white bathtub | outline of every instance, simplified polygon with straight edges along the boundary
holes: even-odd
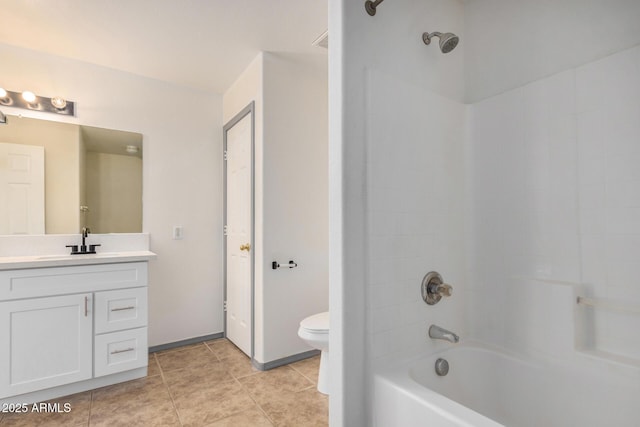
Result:
[[[481,345],[458,346],[410,364],[378,372],[374,376],[373,418],[375,427],[410,427],[414,426],[440,427],[459,426],[482,427],[496,427],[502,425],[512,427],[602,427],[640,426],[640,368],[586,357],[568,366],[554,365],[548,362],[527,361]],[[435,374],[435,362],[438,357],[448,360],[450,367],[448,375],[440,377]]]

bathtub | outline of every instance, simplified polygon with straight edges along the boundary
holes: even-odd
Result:
[[[410,427],[414,426],[441,427],[461,426],[478,427],[563,427],[640,426],[640,368],[586,355],[579,356],[573,361],[564,365],[525,359],[498,349],[476,344],[461,346],[454,346],[450,349],[405,365],[379,371],[374,374],[373,403],[373,424],[377,427]],[[449,374],[441,377],[436,375],[434,367],[438,357],[449,361]]]

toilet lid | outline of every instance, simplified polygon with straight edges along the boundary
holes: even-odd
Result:
[[[300,326],[306,330],[317,331],[329,331],[329,312],[325,312],[317,314],[307,317],[300,322]]]

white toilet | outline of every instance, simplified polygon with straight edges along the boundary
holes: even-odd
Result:
[[[321,356],[317,387],[318,391],[324,394],[329,394],[329,312],[324,312],[307,317],[302,320],[298,332],[299,337],[312,347],[321,350]]]

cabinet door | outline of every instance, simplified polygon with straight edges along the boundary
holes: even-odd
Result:
[[[0,303],[0,398],[7,397],[92,378],[92,293],[4,302]]]

